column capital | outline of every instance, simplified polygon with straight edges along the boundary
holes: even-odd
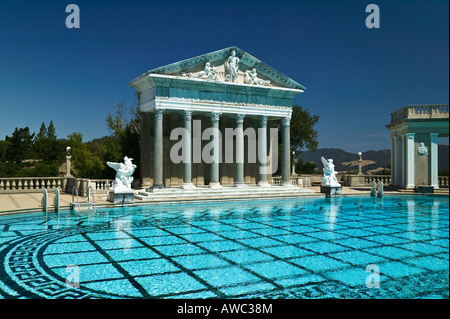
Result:
[[[415,135],[415,133],[404,133],[404,136],[409,139],[414,139]]]
[[[163,118],[163,114],[165,110],[166,109],[155,109],[154,112],[155,119],[159,119],[158,120]]]
[[[184,110],[183,115],[185,121],[190,121],[192,118],[192,110]]]
[[[237,114],[236,117],[236,123],[239,124],[243,124],[244,120],[245,114]]]
[[[285,126],[290,126],[291,117],[289,115],[288,117],[284,117],[282,120],[282,125]]]
[[[266,115],[261,115],[259,119],[260,121],[260,126],[263,127],[267,126],[268,118],[268,116]]]
[[[210,115],[211,121],[214,123],[220,122],[219,121],[221,114],[222,113],[216,112],[212,112]]]

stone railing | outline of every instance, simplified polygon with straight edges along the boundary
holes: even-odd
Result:
[[[306,187],[310,186],[310,181],[309,176],[303,176],[300,175],[296,176],[291,176],[290,179],[292,185],[299,186],[304,188],[308,188]],[[272,176],[272,185],[281,185],[282,183],[282,177],[280,176]]]
[[[384,185],[389,185],[391,180],[391,176],[389,175],[364,175],[364,184],[369,185],[371,185],[374,180],[377,183],[381,181]]]
[[[92,186],[95,194],[106,194],[111,186],[113,180],[103,179],[86,179],[78,178],[56,177],[14,177],[10,178],[0,178],[0,194],[29,193],[38,193],[43,191],[43,189],[47,189],[47,191],[53,191],[58,188],[63,193],[71,194],[73,187],[77,188],[79,196],[86,197],[89,186]]]
[[[440,187],[445,186],[449,187],[449,177],[447,176],[438,176],[438,184]]]
[[[438,118],[449,118],[449,105],[448,104],[444,105],[410,105],[403,108],[395,112],[391,113],[391,123],[393,123],[405,119],[415,119]]]
[[[47,189],[49,191],[57,189],[63,190],[65,186],[66,178],[56,177],[14,177],[12,178],[0,178],[0,193],[35,193],[42,192],[43,189]]]

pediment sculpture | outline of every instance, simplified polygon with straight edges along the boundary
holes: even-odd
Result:
[[[264,80],[258,77],[257,74],[256,69],[254,68],[251,70],[249,70],[245,71],[245,77],[244,81],[246,84],[263,85],[269,85],[270,83],[270,81],[268,80]]]

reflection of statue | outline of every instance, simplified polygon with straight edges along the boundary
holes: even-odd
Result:
[[[244,82],[248,84],[262,85],[266,85],[270,84],[270,82],[269,80],[265,80],[258,78],[257,73],[255,68],[251,69],[253,70],[249,70],[245,71],[245,77]]]
[[[236,55],[236,51],[232,49],[231,55],[230,55],[225,63],[225,68],[227,72],[226,79],[226,81],[231,82],[235,82],[237,75],[239,65],[239,60],[240,60]]]
[[[322,177],[322,186],[328,186],[337,187],[341,186],[337,180],[336,175],[337,173],[339,173],[334,171],[334,166],[332,158],[327,160],[323,157],[321,157],[322,162],[324,166],[324,170],[323,168],[324,173]]]
[[[136,166],[135,164],[132,164],[132,159],[125,156],[124,159],[124,163],[107,162],[108,166],[116,170],[116,174],[115,179],[110,190],[114,192],[131,191],[131,184],[133,180],[132,174],[134,173]]]
[[[211,67],[210,62],[206,62],[204,69],[204,70],[194,73],[190,73],[188,77],[197,78],[212,80],[218,80],[218,75],[216,74],[217,70],[217,67]]]

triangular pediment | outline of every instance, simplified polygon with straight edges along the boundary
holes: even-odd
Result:
[[[253,85],[269,87],[278,87],[303,91],[305,88],[298,83],[262,62],[246,52],[234,46],[209,53],[164,66],[149,71],[143,75],[157,74],[192,79],[208,81],[227,82],[246,85]]]

